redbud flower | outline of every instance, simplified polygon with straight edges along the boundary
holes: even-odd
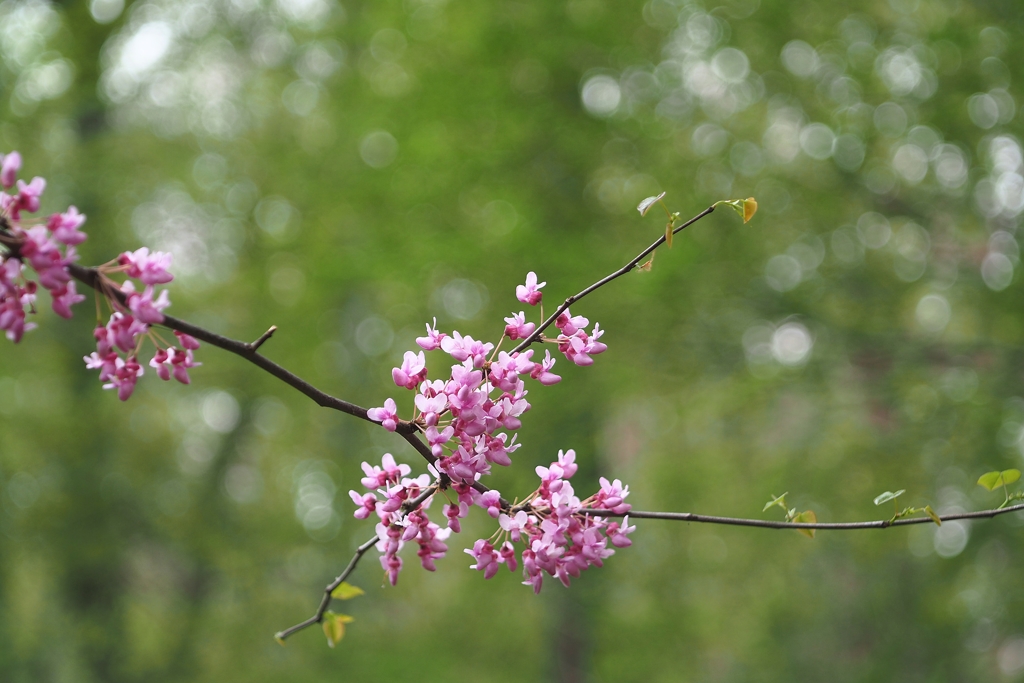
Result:
[[[397,386],[406,388],[411,390],[415,390],[418,384],[426,378],[427,372],[424,353],[421,351],[417,354],[407,350],[404,355],[403,364],[399,367],[393,368],[392,373],[393,380]]]
[[[531,271],[527,274],[525,285],[518,285],[516,288],[516,295],[518,300],[529,305],[534,306],[541,302],[542,296],[541,288],[546,285],[546,282],[538,284],[536,273]]]
[[[525,313],[521,311],[505,318],[505,320],[508,324],[505,329],[505,334],[512,340],[529,337],[533,332],[536,326],[534,323],[525,321]]]
[[[129,277],[139,279],[147,285],[163,284],[173,280],[173,275],[166,270],[171,266],[172,255],[164,252],[155,252],[151,253],[147,247],[143,247],[133,252],[124,252],[119,258],[119,264],[128,266],[126,273]]]
[[[426,324],[427,336],[416,338],[416,343],[422,348],[427,351],[434,350],[441,347],[441,342],[447,335],[436,330],[436,316],[433,321],[433,326],[430,324]]]
[[[75,206],[70,206],[67,212],[60,214],[53,214],[49,220],[47,228],[52,232],[55,239],[66,245],[77,245],[84,241],[88,236],[79,230],[86,220],[85,214],[80,214]]]
[[[2,160],[2,165],[0,165],[0,183],[5,188],[10,188],[15,184],[17,173],[20,169],[22,162],[21,156],[17,151],[13,151],[5,155],[0,155],[0,160]]]
[[[397,410],[397,406],[393,399],[387,398],[383,407],[372,408],[367,411],[367,415],[372,421],[380,422],[385,429],[392,432],[396,430],[398,421]]]

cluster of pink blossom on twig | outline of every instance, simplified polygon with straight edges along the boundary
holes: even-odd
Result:
[[[377,513],[380,562],[393,585],[403,565],[398,553],[404,542],[417,541],[422,567],[434,571],[434,561],[446,553],[449,534],[461,531],[461,520],[475,504],[499,520],[499,528],[491,538],[478,540],[468,552],[487,579],[493,577],[502,563],[514,572],[518,566],[513,542],[525,543],[521,555],[526,583],[539,592],[545,571],[566,584],[591,565],[598,566],[618,547],[629,546],[630,527],[581,510],[629,511],[627,486],[601,478],[601,491],[583,501],[577,496],[568,480],[577,470],[574,451],[563,452],[550,467],[537,467],[541,485],[520,504],[508,506],[498,491],[475,485],[497,465],[511,465],[510,455],[521,446],[508,434],[520,428],[522,415],[530,409],[524,376],[547,386],[562,380],[552,372],[555,362],[548,350],[541,362],[534,362],[532,348],[509,353],[499,350],[504,338],[529,340],[537,329],[522,310],[504,319],[507,324],[497,347],[453,330],[450,335],[428,323],[425,336],[416,340],[422,351],[405,353],[402,364],[391,371],[395,385],[415,392],[411,422],[424,435],[434,459],[428,468],[449,500],[442,510],[447,523],[443,529],[428,519],[429,496],[417,509],[406,512],[403,506],[432,485],[429,475],[409,479],[410,467],[396,464],[390,453],[383,456],[381,468],[363,462],[365,493],[350,491],[359,520]],[[540,341],[553,343],[564,356],[579,366],[587,366],[608,347],[598,339],[604,334],[596,323],[588,334],[589,320],[565,310],[553,321],[560,333],[556,338],[539,337]],[[425,351],[441,350],[455,360],[447,379],[429,380]],[[395,432],[400,422],[396,401],[388,397],[384,406],[368,410],[368,417]],[[533,307],[542,302],[541,284],[532,271],[516,291],[518,300]]]
[[[40,284],[51,293],[53,311],[65,318],[72,318],[71,307],[85,299],[77,290],[67,267],[79,259],[75,248],[88,237],[80,229],[87,218],[73,206],[44,220],[26,216],[37,212],[47,182],[39,176],[28,183],[16,178],[23,159],[17,151],[0,156],[0,182],[5,190],[17,187],[15,193],[0,192],[0,241],[9,251],[0,257],[0,327],[11,341],[17,343],[37,325],[26,321],[26,313],[35,313],[36,292]],[[97,325],[94,334],[98,350],[84,359],[88,368],[98,370],[105,389],[115,389],[122,402],[130,397],[143,370],[138,358],[144,340],[149,337],[157,349],[149,364],[166,381],[173,375],[180,382],[189,384],[188,369],[196,365],[192,352],[200,345],[192,336],[176,332],[177,345],[167,345],[149,326],[164,321],[162,310],[171,305],[167,290],[156,294],[154,286],[170,282],[174,278],[169,271],[171,255],[142,248],[134,252],[125,252],[118,259],[99,268],[99,287],[112,312],[106,325]],[[118,272],[128,277],[119,287],[109,276]],[[27,273],[29,267],[36,272],[38,284]]]

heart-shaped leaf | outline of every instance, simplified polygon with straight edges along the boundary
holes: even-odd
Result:
[[[331,597],[342,600],[350,599],[364,594],[364,592],[361,588],[342,581],[331,593]]]
[[[641,201],[637,207],[637,209],[642,216],[645,216],[649,209],[666,195],[666,191],[654,196],[648,197]]]
[[[351,622],[355,619],[348,615],[326,611],[323,616],[322,625],[329,647],[333,648],[344,637],[345,631],[345,624]]]
[[[793,521],[799,523],[817,523],[816,513],[810,509],[805,511],[801,512],[793,517]],[[808,529],[796,529],[802,534],[813,539],[815,534],[815,529]]]
[[[937,514],[931,507],[930,505],[926,505],[923,511],[934,521],[937,526],[941,526],[942,522],[940,517]]]
[[[900,490],[896,492],[887,491],[874,498],[874,504],[877,506],[891,501],[897,498],[905,492],[905,490]]]
[[[785,497],[788,493],[788,492],[776,497],[773,496],[773,499],[766,503],[762,511],[766,511],[770,508],[774,506],[779,505],[785,509]]]
[[[744,223],[748,223],[756,213],[758,206],[757,201],[752,196],[743,201],[743,217]]]

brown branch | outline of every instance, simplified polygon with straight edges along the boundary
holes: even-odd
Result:
[[[575,302],[608,283],[629,272],[638,265],[641,260],[666,241],[666,235],[662,235],[648,247],[621,268],[587,287],[578,293],[569,297],[538,327],[533,332],[511,351],[510,355],[523,350],[539,339],[542,333],[565,311]],[[673,234],[677,233],[713,212],[716,206],[712,205],[673,230]]]
[[[654,519],[764,528],[783,529],[849,530],[883,528],[918,524],[935,523],[930,517],[919,517],[858,522],[826,523],[803,523],[715,516],[681,512],[666,512],[632,511],[620,513],[588,508],[579,512],[604,517],[629,517],[635,519]],[[939,516],[941,522],[966,519],[990,518],[1010,512],[1024,510],[1024,503],[1012,506],[973,512],[957,513]]]
[[[275,333],[278,328],[276,325],[272,325],[267,331],[256,340],[248,345],[250,350],[254,352]]]
[[[320,603],[313,616],[293,626],[276,633],[275,638],[281,643],[291,635],[308,627],[321,622],[332,598],[332,593],[354,570],[364,554],[379,541],[376,535],[359,546],[345,569],[330,583],[326,587]],[[427,488],[413,500],[403,504],[402,508],[407,514],[418,508],[439,489],[439,484],[435,484]]]
[[[379,425],[368,417],[367,409],[323,392],[308,382],[257,352],[260,345],[274,333],[275,326],[251,344],[223,336],[172,316],[164,316],[163,326],[182,332],[202,341],[242,357],[301,392],[322,407],[331,408]],[[77,280],[103,294],[113,294],[123,306],[124,302],[124,294],[115,288],[112,293],[109,287],[105,287],[99,270],[71,263],[67,266],[70,274]],[[399,424],[399,430],[403,433],[413,433],[416,426],[404,421]]]

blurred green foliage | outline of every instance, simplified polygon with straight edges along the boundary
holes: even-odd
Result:
[[[748,225],[722,210],[679,234],[646,274],[630,274],[573,308],[606,328],[609,350],[589,369],[565,367],[561,385],[534,389],[515,466],[493,478],[508,496],[533,490],[532,467],[575,447],[585,490],[603,473],[629,482],[636,507],[755,517],[775,490],[822,521],[874,519],[877,492],[907,488],[905,503],[943,512],[991,507],[995,498],[974,483],[983,473],[1022,465],[1024,316],[1017,229],[1024,206],[1019,104],[1024,20],[1020,3],[905,0],[859,2],[513,1],[161,0],[5,1],[0,4],[0,150],[21,150],[28,174],[48,177],[47,212],[74,203],[89,216],[83,262],[94,265],[142,244],[175,252],[174,314],[243,340],[280,326],[264,352],[329,392],[369,407],[397,394],[388,373],[428,321],[493,341],[527,271],[536,270],[554,302],[616,268],[662,233],[661,218],[637,216],[637,201],[661,191],[684,219],[720,199],[756,196],[761,210]],[[373,529],[353,519],[346,491],[358,484],[358,463],[386,452],[421,466],[394,435],[316,406],[239,358],[205,347],[189,388],[145,379],[123,405],[83,367],[92,324],[86,303],[70,323],[41,310],[39,329],[0,355],[0,679],[7,681],[182,681],[447,680],[522,681],[1019,680],[1024,673],[1024,592],[1020,586],[1022,517],[804,537],[795,533],[640,521],[632,546],[565,590],[550,581],[538,598],[507,573],[485,583],[460,550],[493,524],[475,513],[435,575],[408,564],[397,588],[384,589],[372,556],[351,579],[368,593],[345,607],[356,618],[333,651],[314,628],[279,646],[271,634],[312,614],[322,589]]]

